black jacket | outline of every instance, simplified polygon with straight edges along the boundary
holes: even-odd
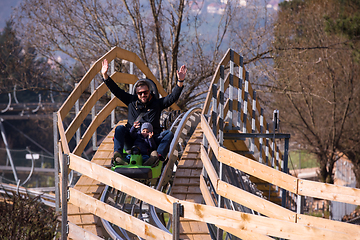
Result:
[[[145,113],[139,123],[150,122],[153,126],[154,130],[154,134],[159,134],[162,130],[160,126],[160,118],[162,110],[170,106],[177,101],[180,96],[181,92],[183,88],[176,85],[171,94],[165,97],[161,98],[156,98],[153,96],[149,103],[144,104],[139,101],[136,94],[133,95],[126,92],[120,88],[118,86],[109,76],[107,80],[103,80],[111,92],[118,98],[126,105],[128,106],[128,121],[126,126],[130,129],[134,122],[141,112]]]

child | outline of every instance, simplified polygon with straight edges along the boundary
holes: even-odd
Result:
[[[143,160],[143,165],[146,166],[150,166],[154,164],[158,158],[158,155],[156,151],[157,147],[157,146],[153,138],[153,127],[150,122],[149,124],[148,122],[142,124],[141,129],[140,128],[140,122],[136,121],[130,130],[130,134],[134,141],[134,142],[133,146],[138,148],[142,156]],[[114,155],[114,158],[117,163],[117,164],[126,165],[128,164],[128,160],[130,156],[125,157],[128,159],[124,159],[119,153],[119,157]]]

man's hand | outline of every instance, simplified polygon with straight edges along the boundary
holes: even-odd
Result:
[[[177,70],[177,74],[178,78],[179,81],[183,81],[184,80],[186,75],[187,69],[185,65],[182,65],[180,68],[180,70]]]
[[[140,123],[141,122],[137,121],[135,123],[134,121],[134,126],[136,129],[140,128]]]
[[[101,73],[104,79],[107,79],[108,77],[107,70],[108,72],[108,63],[107,59],[104,59],[102,63],[102,66]]]
[[[153,132],[149,132],[149,136],[148,134],[149,139],[152,138],[153,134]]]

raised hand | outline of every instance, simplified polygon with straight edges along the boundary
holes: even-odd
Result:
[[[102,63],[102,66],[101,73],[104,79],[107,79],[108,77],[108,76],[107,72],[109,67],[108,68],[108,63],[107,59],[104,59]]]
[[[140,123],[141,122],[137,121],[135,123],[134,121],[134,126],[136,129],[140,128]]]
[[[184,80],[186,75],[187,69],[185,65],[182,65],[178,71],[177,69],[177,73],[178,79],[179,81],[183,81]]]

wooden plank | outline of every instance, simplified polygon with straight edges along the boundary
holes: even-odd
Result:
[[[176,199],[141,183],[98,165],[88,161],[74,154],[70,154],[70,168],[80,173],[105,184],[115,188],[128,194],[144,201],[150,204],[167,212],[172,213],[173,209],[173,203]]]
[[[191,153],[187,152],[183,154],[182,159],[186,160],[189,159],[194,159],[198,158],[198,153]]]
[[[108,90],[107,86],[103,82],[91,95],[84,104],[79,112],[72,121],[67,129],[65,133],[67,139],[71,139],[73,137],[77,130],[81,125],[90,112],[92,108],[96,103]]]
[[[93,233],[91,234],[97,235],[98,233],[98,228],[96,226],[92,225],[81,225],[83,226],[79,226],[81,227],[88,232]]]
[[[333,230],[342,231],[347,233],[351,235],[358,235],[360,232],[360,226],[358,225],[343,222],[335,221],[323,218],[306,215],[301,214],[297,214],[297,223],[299,223],[307,226],[311,226]]]
[[[101,238],[90,232],[70,222],[69,223],[69,231],[68,238],[76,239],[89,240],[103,240],[103,238]]]
[[[92,121],[87,129],[83,135],[79,143],[74,150],[73,153],[77,155],[81,155],[81,154],[92,137],[92,136],[95,131],[100,125],[110,114],[113,109],[117,106],[125,106],[125,104],[121,102],[118,98],[113,98],[113,99],[109,101],[106,105],[97,115],[93,121]]]
[[[60,149],[59,147],[59,152],[63,152],[60,150],[62,149],[64,154],[68,154],[70,153],[70,149],[69,148],[67,139],[65,134],[64,127],[62,121],[60,112],[58,110],[57,115],[58,121],[57,125],[60,137],[61,147]],[[59,158],[59,161],[61,165],[62,159],[63,158]]]
[[[299,179],[299,185],[297,194],[303,195],[304,196],[308,196],[335,201],[353,204],[360,205],[360,189],[353,188],[349,187],[338,186],[331,184],[324,183],[311,181],[307,180]]]
[[[193,168],[202,168],[202,164],[201,160],[196,158],[195,160],[191,159],[181,160],[178,165],[178,168],[188,168],[186,167]]]
[[[179,201],[180,204],[184,205],[184,218],[207,222],[208,223],[226,227],[256,232],[260,234],[289,239],[324,239],[322,240],[332,239],[336,240],[341,239],[355,239],[348,234],[341,232],[306,226],[296,223],[260,216],[214,207],[200,204],[195,204],[184,201]],[[360,239],[359,235],[356,239]]]
[[[185,201],[186,200],[187,202],[194,203],[203,203],[203,198],[201,192],[199,193],[194,194],[190,193],[187,193]]]
[[[206,235],[202,234],[200,235],[193,235],[193,239],[196,240],[211,240],[212,239],[210,235],[208,234]]]
[[[204,147],[202,145],[201,150],[201,159],[209,177],[211,181],[215,188],[217,188],[219,179],[218,175],[214,167],[211,162],[207,153]]]
[[[222,229],[232,234],[233,235],[245,240],[248,239],[271,240],[273,239],[264,235],[253,232],[248,231],[239,229],[235,229],[227,227],[221,226]],[[207,205],[215,207],[212,197],[207,187],[205,180],[202,175],[201,177],[200,175],[200,188],[205,201]]]
[[[215,83],[216,85],[220,77],[220,66],[224,64],[225,63],[227,64],[228,61],[230,61],[230,53],[229,48],[227,52],[221,61],[218,65],[213,76],[206,98],[203,109],[202,114],[205,115],[208,113],[209,107],[211,102],[212,94],[212,88]]]
[[[237,154],[222,147],[219,147],[219,156],[218,160],[223,163],[227,165],[235,168],[245,172],[251,175],[264,180],[268,182],[278,186],[291,192],[296,193],[297,185],[297,178],[296,178],[272,168],[269,167],[250,159],[244,156]]]
[[[83,215],[81,216],[82,220],[82,224],[96,224],[97,220],[96,222],[96,218],[95,215],[91,214],[86,214],[88,215]]]
[[[292,222],[296,222],[296,214],[288,209],[278,206],[278,205],[257,196],[227,183],[220,180],[217,186],[216,192],[222,196],[229,199],[269,217]]]
[[[218,153],[220,146],[209,125],[207,121],[203,115],[201,115],[201,128],[203,132],[203,133],[206,137],[207,140],[215,155],[218,159]]]
[[[193,232],[191,230],[191,228],[190,223],[187,221],[185,221],[181,220],[180,223],[180,234],[185,234]]]
[[[90,197],[70,187],[70,197],[69,202],[81,208],[86,208],[90,212],[110,222],[115,224],[128,231],[134,233],[139,236],[146,239],[172,239],[172,235],[139,219],[128,214],[120,210],[98,200]]]
[[[94,63],[84,76],[80,81],[79,83],[71,93],[62,106],[60,107],[59,112],[61,116],[61,120],[63,120],[66,116],[84,91],[86,90],[90,83],[93,78],[98,74],[101,69],[102,61],[106,58],[110,63],[116,56],[119,48],[118,47],[114,47]]]

